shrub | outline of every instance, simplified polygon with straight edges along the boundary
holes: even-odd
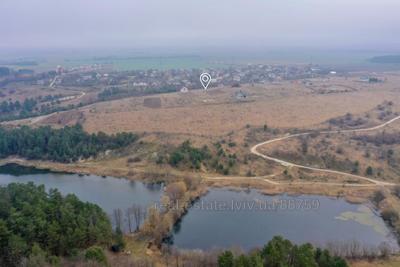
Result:
[[[400,186],[396,186],[394,189],[394,195],[399,198],[400,198]]]
[[[123,235],[123,234],[120,228],[118,227],[117,227],[114,235],[114,239],[115,241],[111,248],[113,252],[119,252],[123,251],[126,245]]]
[[[226,251],[219,255],[218,260],[218,266],[221,267],[229,267],[233,266],[234,262],[234,256],[232,252],[230,251]]]
[[[366,170],[366,175],[370,175],[369,176],[373,175],[373,168],[370,166],[368,166]]]
[[[390,226],[394,227],[399,220],[399,216],[398,212],[393,209],[386,209],[388,210],[384,210],[381,215],[382,215],[382,217]]]
[[[230,147],[235,147],[236,145],[236,143],[234,142],[229,142],[228,145]]]
[[[379,205],[381,201],[383,201],[385,198],[385,196],[383,192],[379,190],[380,191],[375,191],[372,197],[372,201],[377,205]]]
[[[87,261],[93,261],[104,264],[106,267],[107,265],[107,258],[102,248],[98,246],[92,246],[85,251],[85,255],[84,256]]]

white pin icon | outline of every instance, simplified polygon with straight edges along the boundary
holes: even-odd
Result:
[[[200,76],[200,81],[204,89],[207,90],[208,87],[211,82],[211,75],[207,73],[202,73]]]

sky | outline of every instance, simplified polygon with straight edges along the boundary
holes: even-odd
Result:
[[[97,49],[105,48],[202,47],[234,47],[251,48],[255,47],[284,48],[299,47],[392,50],[400,46],[400,0],[394,0],[178,0],[0,0],[0,49],[36,49],[80,48]]]

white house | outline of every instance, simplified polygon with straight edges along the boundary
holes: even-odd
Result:
[[[181,93],[185,93],[189,92],[189,89],[186,87],[182,87],[180,90]]]

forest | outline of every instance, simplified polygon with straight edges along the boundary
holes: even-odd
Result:
[[[32,183],[24,184],[13,183],[6,186],[0,186],[0,266],[20,266],[23,262],[28,265],[37,261],[39,256],[44,257],[46,262],[57,263],[60,257],[67,257],[74,256],[82,250],[96,246],[110,246],[113,236],[111,224],[106,214],[96,205],[82,202],[74,195],[63,196],[55,189],[46,190],[43,185],[37,186]]]
[[[95,156],[99,153],[108,150],[122,148],[136,141],[138,137],[131,133],[118,133],[114,135],[108,135],[102,132],[90,134],[84,131],[81,125],[78,124],[74,126],[69,126],[59,129],[54,129],[48,126],[36,128],[32,128],[25,126],[14,128],[6,128],[0,127],[0,158],[4,158],[10,156],[18,156],[30,159],[35,159],[48,160],[62,162],[70,162]]]

